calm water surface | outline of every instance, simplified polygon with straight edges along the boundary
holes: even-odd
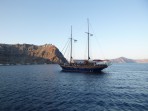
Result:
[[[0,66],[0,111],[148,111],[148,64],[116,64],[103,71],[105,72],[100,74],[76,73],[69,73],[61,72],[61,68],[57,65],[33,65],[11,66]]]

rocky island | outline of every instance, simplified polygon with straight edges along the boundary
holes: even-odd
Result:
[[[44,64],[44,63],[48,64],[55,63],[66,62],[66,60],[62,54],[57,47],[51,44],[39,45],[41,46],[30,44],[0,44],[0,62],[1,66],[3,63],[3,65],[8,64]]]

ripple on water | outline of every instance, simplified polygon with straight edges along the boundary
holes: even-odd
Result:
[[[57,65],[37,65],[15,66],[5,66],[0,67],[0,111],[45,111],[49,110],[54,111],[97,111],[101,110],[106,111],[148,111],[148,69],[147,71],[148,64],[121,64],[119,65],[114,65],[104,71],[106,73],[98,74],[92,74],[70,73],[60,72],[61,68]]]

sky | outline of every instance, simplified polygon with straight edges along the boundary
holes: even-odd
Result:
[[[148,0],[0,0],[0,43],[11,44],[23,43],[39,45],[48,44],[54,44],[61,52],[64,47],[67,41],[70,36],[70,28],[72,24],[73,30],[73,38],[79,40],[73,44],[73,57],[77,59],[87,58],[87,36],[85,32],[87,31],[87,18],[89,18],[90,24],[90,32],[94,35],[90,39],[90,47],[91,51],[90,56],[93,60],[94,58],[108,59],[115,58],[123,56],[128,58],[137,59],[144,59],[148,58]]]

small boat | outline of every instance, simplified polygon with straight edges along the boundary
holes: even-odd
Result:
[[[92,72],[97,73],[95,72],[100,72],[104,69],[108,67],[111,63],[109,60],[96,60],[98,59],[94,60],[90,60],[89,53],[89,37],[93,35],[89,32],[89,20],[87,20],[88,22],[88,32],[86,32],[88,37],[88,59],[86,60],[73,60],[72,53],[72,43],[73,39],[75,42],[76,40],[72,38],[72,25],[71,28],[71,36],[70,40],[71,44],[70,59],[69,63],[64,63],[60,64],[60,65],[62,69],[62,71],[71,72]]]

